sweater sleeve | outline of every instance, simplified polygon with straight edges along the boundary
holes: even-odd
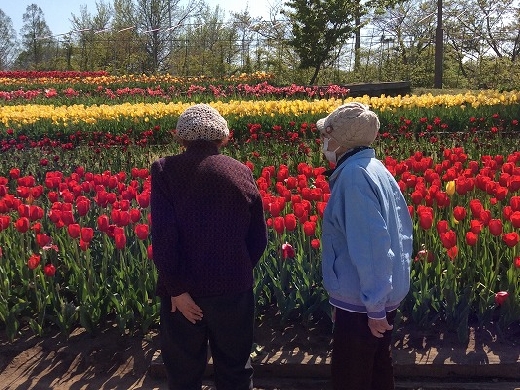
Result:
[[[387,226],[382,214],[380,201],[371,186],[370,180],[365,175],[357,175],[353,181],[343,186],[345,199],[342,217],[350,256],[353,264],[357,269],[361,287],[360,298],[367,310],[368,317],[376,319],[385,318],[385,305],[388,295],[392,289],[392,268],[393,254],[390,248],[390,238]]]
[[[153,252],[153,260],[157,268],[164,285],[170,296],[176,296],[186,292],[187,289],[184,282],[183,267],[178,251],[178,242],[179,236],[172,199],[163,180],[161,161],[157,161],[152,164],[151,171],[151,196],[150,200],[151,214],[151,237]]]
[[[253,267],[257,264],[264,252],[267,245],[267,230],[261,197],[258,195],[254,200],[251,209],[251,219],[247,239],[247,244],[250,257]]]

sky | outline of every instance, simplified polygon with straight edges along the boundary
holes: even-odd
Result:
[[[37,4],[42,10],[48,26],[54,35],[66,33],[71,30],[71,14],[79,15],[81,6],[86,4],[88,12],[95,15],[96,9],[96,0],[0,0],[0,8],[12,21],[13,27],[18,35],[23,24],[22,16],[30,4]],[[208,5],[213,9],[218,5],[225,11],[227,17],[230,11],[243,11],[247,7],[251,16],[269,19],[269,10],[271,5],[280,3],[278,0],[252,0],[238,1],[241,6],[237,7],[237,0],[205,0]],[[106,3],[113,3],[109,0],[105,0]]]

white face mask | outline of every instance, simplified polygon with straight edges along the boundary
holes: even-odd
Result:
[[[337,157],[336,153],[340,146],[339,146],[333,151],[329,151],[328,148],[329,138],[324,138],[322,147],[322,151],[325,157],[329,162],[336,163],[337,161]]]

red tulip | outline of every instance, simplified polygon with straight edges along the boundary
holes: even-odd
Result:
[[[82,227],[80,233],[80,237],[81,241],[87,242],[87,243],[91,241],[93,239],[94,231],[92,228],[88,227]]]
[[[91,242],[85,241],[80,238],[80,241],[79,246],[82,251],[87,251],[89,247],[90,243]]]
[[[419,251],[414,259],[415,262],[422,261],[426,261],[429,263],[433,262],[434,260],[434,256],[432,252],[426,249],[423,249]]]
[[[315,235],[316,225],[316,223],[311,221],[307,221],[303,223],[303,226],[304,234],[308,236],[312,236]]]
[[[435,194],[435,198],[438,207],[443,208],[449,206],[451,201],[449,196],[447,193],[439,191],[439,192]]]
[[[30,195],[35,199],[39,198],[43,193],[43,186],[39,185],[34,187],[30,189]]]
[[[49,277],[54,277],[54,276],[56,272],[56,267],[51,263],[49,263],[45,265],[43,271],[44,269],[44,274]]]
[[[283,234],[285,230],[285,225],[284,218],[279,216],[273,218],[273,227],[275,231],[279,234]]]
[[[149,206],[150,202],[150,192],[148,191],[146,191],[136,195],[136,199],[138,203],[141,208],[146,208]]]
[[[448,249],[447,250],[448,257],[453,261],[456,257],[458,253],[458,248],[455,244],[454,246]]]
[[[11,217],[8,215],[0,215],[0,232],[3,230],[7,229],[9,226],[11,221]]]
[[[20,169],[16,168],[12,168],[9,172],[9,174],[10,178],[14,180],[19,178],[20,176]]]
[[[32,270],[33,270],[38,267],[38,266],[40,263],[40,259],[41,259],[40,255],[34,254],[32,254],[28,260],[27,263],[28,268]]]
[[[450,231],[440,233],[440,238],[443,246],[447,249],[449,249],[455,246],[457,242],[456,233],[452,230],[448,230]]]
[[[518,191],[519,189],[520,191],[520,176],[516,175],[517,176],[513,176],[509,179],[507,187],[510,192],[513,193]]]
[[[472,199],[469,203],[470,210],[474,218],[479,218],[480,214],[483,209],[483,205],[481,204],[480,200],[476,199]]]
[[[84,196],[82,197],[77,198],[76,203],[76,207],[79,215],[81,216],[85,216],[88,212],[90,209],[90,200]]]
[[[141,213],[140,209],[134,208],[133,208],[129,210],[129,213],[131,222],[136,223],[141,219]],[[149,213],[148,215],[150,215]]]
[[[29,230],[30,224],[30,222],[28,218],[26,217],[20,217],[15,223],[15,227],[19,233],[25,233]]]
[[[109,228],[110,222],[109,218],[107,215],[103,214],[97,218],[97,223],[99,231],[103,232],[107,232]]]
[[[42,219],[44,215],[44,212],[43,208],[40,207],[35,205],[30,205],[29,208],[29,216],[28,216],[31,221],[36,221]]]
[[[52,240],[51,237],[45,234],[36,234],[36,239],[38,246],[42,248],[50,244]]]
[[[449,231],[449,228],[448,221],[444,220],[439,220],[436,227],[438,233],[440,234],[445,233]]]
[[[424,211],[417,209],[417,213],[419,220],[419,224],[421,228],[425,230],[429,230],[432,227],[433,223],[433,212],[425,211]]]
[[[319,239],[317,238],[315,238],[311,240],[311,247],[314,249],[318,249],[316,250],[320,249],[321,245],[321,243]]]
[[[480,221],[478,220],[472,219],[470,222],[470,231],[474,233],[474,234],[478,234],[480,233],[482,229],[482,225]]]
[[[116,248],[121,250],[125,248],[126,244],[126,236],[123,229],[117,233],[116,232],[114,236],[115,244]]]
[[[40,234],[42,229],[42,226],[40,222],[36,222],[31,226],[31,230],[36,234]]]
[[[79,224],[74,224],[76,223],[68,225],[67,229],[69,236],[75,239],[76,238],[80,237],[81,228]]]
[[[462,221],[466,216],[466,208],[461,206],[455,206],[453,209],[453,214],[454,218],[458,221]]]
[[[505,303],[508,298],[509,294],[507,291],[500,291],[495,294],[495,298],[494,299],[497,306],[500,306]]]
[[[412,193],[410,196],[413,204],[417,205],[419,204],[423,201],[424,197],[422,193],[422,192],[415,190],[417,191],[412,192]]]
[[[516,211],[511,214],[510,218],[509,218],[513,227],[518,229],[519,227],[520,229],[520,211]]]
[[[149,260],[152,260],[153,258],[153,249],[151,243],[147,248],[147,256]]]
[[[291,244],[286,243],[282,244],[282,255],[284,259],[293,258],[295,257],[295,251]]]
[[[320,217],[323,217],[324,212],[327,204],[324,200],[323,202],[317,202],[316,205],[316,209]]]
[[[502,221],[499,219],[492,219],[489,221],[488,228],[489,230],[492,235],[497,236],[501,235],[502,233],[503,226],[502,225]]]
[[[296,217],[300,218],[305,215],[306,209],[305,205],[300,201],[301,202],[296,203],[292,203],[292,207],[295,215]]]
[[[503,220],[510,220],[513,213],[511,206],[507,205],[502,207],[502,214]]]
[[[285,214],[284,219],[285,229],[290,232],[295,230],[297,225],[296,216],[293,214],[291,213],[286,215]]]
[[[284,208],[285,204],[279,201],[280,198],[277,198],[277,200],[273,202],[269,203],[268,208],[269,211],[273,217],[275,217],[279,216],[282,209]]]
[[[489,210],[483,210],[480,212],[479,219],[482,223],[484,226],[488,226],[489,223],[491,219],[491,211]]]
[[[30,191],[29,187],[22,186],[18,186],[16,190],[18,196],[25,199],[29,197],[30,193]]]
[[[134,229],[136,236],[141,240],[145,240],[148,238],[149,230],[149,226],[145,224],[137,224]]]
[[[514,232],[510,232],[512,233],[506,233],[502,235],[502,239],[507,246],[510,247],[515,247],[518,243],[520,240],[518,233]]]
[[[466,234],[466,243],[470,246],[475,246],[478,240],[478,234],[476,234],[471,231],[467,233]]]
[[[74,223],[75,219],[74,220],[74,216],[71,210],[63,210],[61,214],[61,221],[67,226]]]
[[[290,190],[293,189],[297,188],[298,181],[297,181],[296,177],[291,176],[287,178],[285,182],[286,186],[286,188]]]
[[[70,191],[68,190],[64,190],[61,195],[65,203],[72,203],[76,199],[76,195]]]
[[[123,199],[118,202],[114,202],[113,206],[121,209],[121,211],[129,211],[131,206],[130,201],[127,199]]]
[[[117,224],[120,226],[126,226],[130,224],[131,220],[130,216],[130,212],[125,210],[126,211],[121,210],[119,216],[119,220]],[[115,220],[114,221],[115,223]]]
[[[514,267],[518,269],[520,268],[520,256],[516,256],[518,257],[515,257],[513,263],[514,263]]]

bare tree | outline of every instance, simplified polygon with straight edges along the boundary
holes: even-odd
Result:
[[[112,38],[113,46],[112,51],[114,59],[113,69],[117,72],[126,73],[141,73],[143,70],[141,65],[145,62],[145,53],[140,42],[140,37],[137,30],[137,22],[136,7],[133,0],[114,0],[114,15],[112,27]]]
[[[16,32],[13,27],[11,18],[9,18],[0,8],[0,70],[5,70],[11,66],[14,60],[17,50]]]
[[[102,1],[96,4],[96,13],[91,15],[86,5],[80,6],[80,15],[71,15],[72,32],[76,38],[76,42],[79,50],[79,65],[81,70],[107,69],[111,57],[108,43],[110,38],[111,22],[113,11],[110,5]]]
[[[183,8],[181,5],[181,0],[137,0],[136,5],[137,24],[145,52],[147,53],[147,60],[143,65],[144,71],[154,72],[168,69],[168,58],[173,47],[173,41],[181,28],[189,21],[189,18],[199,13],[203,4],[198,0],[189,0]]]
[[[45,61],[49,61],[52,55],[51,50],[55,43],[50,30],[45,20],[44,14],[40,7],[35,4],[27,6],[26,11],[23,15],[23,25],[21,30],[22,36],[22,51],[17,59],[17,64],[25,68],[40,68],[45,66]]]

